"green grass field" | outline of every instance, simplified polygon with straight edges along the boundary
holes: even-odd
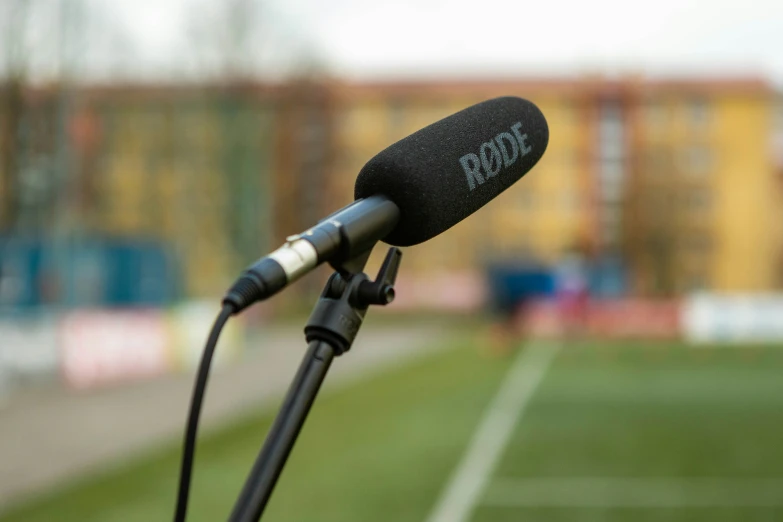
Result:
[[[777,347],[686,348],[676,343],[592,343],[563,347],[549,366],[472,509],[473,522],[529,521],[783,521],[783,350]],[[483,355],[468,338],[443,351],[318,398],[263,520],[348,522],[425,521],[461,459],[515,356],[494,359]],[[171,519],[179,454],[179,440],[157,453],[54,492],[1,517],[2,522],[63,521],[129,522]],[[225,520],[271,421],[272,411],[204,436],[198,450],[189,521]]]

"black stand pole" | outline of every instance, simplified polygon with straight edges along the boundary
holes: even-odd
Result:
[[[364,319],[368,306],[372,304],[385,305],[394,299],[394,284],[401,255],[400,249],[391,247],[374,283],[363,273],[341,275],[336,273],[330,278],[305,328],[305,332],[309,347],[259,455],[256,460],[230,516],[230,522],[254,522],[260,519],[290,453],[334,357],[349,350]]]
[[[234,522],[258,521],[271,495],[273,489],[319,389],[334,356],[334,351],[328,343],[315,341],[310,343],[308,351],[291,386],[279,413],[268,435],[264,445],[253,467],[233,510],[230,520]]]

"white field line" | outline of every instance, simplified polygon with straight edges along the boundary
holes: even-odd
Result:
[[[486,506],[507,507],[531,507],[664,508],[707,507],[783,507],[783,479],[727,478],[611,478],[593,477],[589,478],[554,478],[502,479],[494,480],[487,488],[481,504]]]
[[[485,411],[482,419],[458,465],[429,516],[426,522],[464,522],[468,520],[509,440],[515,426],[521,418],[528,403],[558,350],[560,345],[537,343],[527,346],[514,361],[492,402]]]

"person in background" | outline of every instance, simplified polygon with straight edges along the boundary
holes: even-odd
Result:
[[[589,293],[589,269],[587,255],[587,250],[584,246],[576,244],[566,250],[555,267],[554,274],[554,281],[557,310],[563,336],[567,338],[581,337],[585,333],[587,325],[587,312]]]
[[[511,354],[520,337],[517,328],[518,313],[522,299],[518,296],[509,295],[505,293],[494,292],[490,310],[492,318],[487,345],[489,355],[498,356],[505,356]]]

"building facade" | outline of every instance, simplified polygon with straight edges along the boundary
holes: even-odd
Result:
[[[14,217],[5,219],[0,235],[37,243],[46,258],[39,275],[59,289],[42,300],[51,304],[90,304],[88,285],[72,285],[68,279],[90,279],[79,275],[80,271],[104,271],[110,279],[140,272],[124,270],[123,263],[102,268],[105,258],[99,244],[156,245],[168,255],[167,266],[176,266],[182,298],[213,296],[223,291],[238,271],[272,244],[271,182],[275,147],[276,90],[271,87],[254,85],[229,87],[179,86],[132,86],[86,87],[68,94],[45,89],[26,92],[18,127],[13,131],[19,144],[14,151],[15,175],[3,175],[2,193],[3,201],[16,201]],[[94,262],[70,261],[76,252],[84,252],[88,243],[91,251],[101,250]],[[9,249],[5,249],[7,263],[13,263]],[[76,295],[63,289],[77,286]],[[130,256],[125,263],[135,263]]]
[[[782,288],[781,263],[783,256],[783,199],[772,147],[774,94],[763,82],[755,80],[717,80],[696,82],[654,82],[633,85],[629,101],[628,121],[629,183],[626,194],[625,244],[627,257],[634,270],[637,291],[643,294],[676,293],[704,290],[723,292],[759,292]]]
[[[631,275],[628,292],[644,296],[669,296],[691,291],[759,292],[783,288],[783,184],[772,146],[777,103],[769,86],[759,79],[662,80],[584,77],[575,79],[358,83],[330,80],[301,80],[282,85],[117,87],[81,89],[63,113],[56,94],[30,93],[17,141],[25,144],[22,155],[2,160],[2,202],[14,201],[22,209],[13,220],[3,211],[4,230],[46,235],[64,226],[75,235],[154,238],[170,246],[182,265],[185,297],[217,296],[241,268],[294,233],[352,201],[354,180],[364,163],[385,147],[427,125],[475,103],[497,96],[521,96],[536,103],[549,121],[549,148],[537,166],[498,198],[453,229],[421,245],[405,249],[404,273],[424,279],[444,274],[480,274],[489,263],[528,260],[549,264],[577,244],[593,255],[618,257]],[[4,155],[13,141],[7,124],[3,128]],[[379,248],[367,269],[374,270],[385,252]]]
[[[540,164],[492,203],[452,230],[406,253],[407,268],[425,277],[429,272],[479,270],[484,264],[498,260],[531,258],[544,263],[554,262],[571,245],[586,245],[591,255],[620,257],[631,275],[628,291],[643,296],[671,295],[700,290],[735,292],[774,290],[783,287],[783,195],[772,149],[774,96],[767,84],[758,79],[650,80],[631,77],[615,81],[589,77],[575,80],[358,84],[335,84],[332,88],[336,115],[335,162],[330,178],[334,208],[350,200],[354,179],[364,162],[386,146],[428,124],[472,104],[495,96],[512,95],[530,99],[542,109],[550,126],[550,144]]]

